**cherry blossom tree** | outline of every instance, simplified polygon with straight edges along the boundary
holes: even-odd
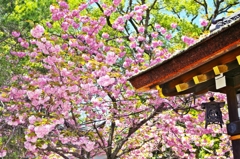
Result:
[[[76,8],[72,8],[64,1],[58,1],[58,5],[50,5],[52,20],[44,24],[38,24],[30,31],[31,39],[19,40],[20,49],[11,50],[11,57],[25,60],[23,67],[25,74],[15,75],[10,82],[10,86],[2,86],[0,98],[1,102],[0,113],[1,139],[6,138],[5,142],[0,142],[0,158],[12,152],[8,145],[17,132],[22,136],[22,157],[35,158],[75,158],[86,159],[105,154],[108,159],[123,158],[152,158],[156,157],[167,158],[202,158],[215,158],[211,156],[226,158],[231,157],[230,150],[225,128],[221,129],[217,126],[212,126],[207,129],[204,128],[204,112],[200,107],[201,103],[207,101],[211,93],[201,96],[194,101],[191,95],[180,97],[170,97],[166,98],[160,97],[157,89],[144,93],[136,92],[127,79],[140,71],[152,66],[169,58],[173,52],[195,43],[195,35],[189,30],[183,30],[174,18],[162,25],[151,15],[155,15],[160,5],[157,1],[125,2],[118,0],[111,2],[100,2],[93,0],[86,3],[80,3]],[[225,96],[221,94],[213,94],[219,101],[225,100]],[[16,39],[21,38],[21,33],[16,31],[11,34]],[[223,116],[224,120],[228,120],[227,111],[224,109]],[[203,20],[201,24],[204,28],[208,23]],[[200,33],[203,28],[199,27],[195,33]]]

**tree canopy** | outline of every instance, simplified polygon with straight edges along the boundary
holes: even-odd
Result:
[[[93,0],[87,1],[59,1],[55,2],[42,0],[35,1],[21,0],[7,2],[2,1],[3,6],[0,10],[2,24],[0,28],[1,56],[1,69],[7,78],[1,79],[0,106],[0,133],[0,157],[13,158],[27,157],[32,158],[78,158],[83,159],[92,158],[104,154],[110,159],[121,158],[128,159],[139,158],[211,158],[215,156],[223,158],[228,158],[232,156],[225,128],[221,129],[217,126],[212,126],[208,129],[204,129],[204,111],[200,108],[201,103],[207,101],[209,96],[215,95],[216,100],[225,100],[225,95],[209,93],[196,99],[192,95],[177,97],[163,97],[157,90],[141,93],[135,91],[127,79],[140,71],[152,66],[169,58],[175,51],[183,49],[193,44],[200,35],[208,34],[211,20],[239,5],[237,0],[221,1],[215,0],[211,2],[203,0],[178,1],[174,0],[168,1],[162,0],[120,1],[122,0],[104,1]],[[224,121],[228,120],[227,110],[224,110],[223,115]]]

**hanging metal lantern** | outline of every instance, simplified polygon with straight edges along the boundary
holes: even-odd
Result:
[[[209,98],[210,102],[206,103],[202,103],[201,107],[204,109],[206,109],[205,116],[205,127],[206,129],[209,124],[219,124],[221,127],[222,128],[223,121],[222,117],[222,113],[220,109],[221,108],[225,105],[225,102],[216,102],[214,101],[214,97],[211,97]]]

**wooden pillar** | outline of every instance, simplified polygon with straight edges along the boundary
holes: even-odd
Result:
[[[227,98],[228,107],[229,117],[230,123],[236,121],[240,120],[239,119],[238,114],[238,108],[237,104],[238,105],[237,101],[236,92],[235,88],[231,86],[227,86],[226,92]],[[232,148],[234,159],[240,159],[240,140],[232,140]]]

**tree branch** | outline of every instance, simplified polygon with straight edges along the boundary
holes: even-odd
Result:
[[[135,25],[132,18],[130,18],[129,21],[131,23],[137,34],[139,34],[137,26]]]
[[[199,16],[197,15],[196,15],[191,19],[191,23],[193,23],[193,21]]]
[[[109,154],[106,154],[110,157],[111,157],[112,151],[112,143],[114,134],[115,128],[116,125],[114,120],[111,120],[110,134],[109,135],[108,140],[108,144],[107,153]],[[112,100],[114,109],[117,109],[117,105],[116,102],[117,102],[115,98],[113,96],[112,97],[110,93],[108,93],[109,98]],[[115,115],[117,114],[113,113],[113,117],[115,117]]]
[[[172,8],[173,13],[176,14],[179,19],[180,21],[181,19],[180,15],[176,12],[174,8]]]
[[[125,12],[127,12],[131,11],[132,1],[133,0],[129,0],[129,4],[127,8],[127,11]]]
[[[194,0],[195,2],[203,6],[205,5],[197,0]]]
[[[117,158],[116,157],[118,153],[121,149],[124,144],[132,134],[136,132],[140,127],[153,118],[159,113],[165,110],[167,110],[167,108],[164,108],[164,103],[162,103],[159,107],[155,109],[153,113],[148,117],[145,119],[144,119],[137,124],[136,124],[132,127],[130,127],[128,133],[126,137],[122,139],[116,147],[111,157],[113,158]]]
[[[102,143],[102,146],[99,142],[99,146],[107,153],[107,151],[103,148],[106,147],[103,139],[96,126],[94,122],[93,126],[96,131],[98,136],[100,139]]]
[[[133,148],[131,148],[123,150],[123,152],[117,156],[117,158],[125,154],[138,149],[140,148],[146,143],[154,139],[153,137],[149,139],[144,141],[143,142],[142,144]]]
[[[112,25],[110,21],[110,16],[104,16],[106,17],[108,26],[112,27]],[[97,2],[96,3],[97,5],[102,12],[103,14],[104,12],[104,11],[100,4]]]
[[[10,37],[4,37],[6,38],[0,39],[0,43],[1,43],[8,39]]]
[[[153,4],[150,6],[149,10],[151,11],[154,7],[157,1],[158,0],[154,0]]]
[[[69,158],[62,153],[58,151],[58,150],[51,147],[47,147],[47,150],[51,151],[59,155],[65,159],[67,159]]]

